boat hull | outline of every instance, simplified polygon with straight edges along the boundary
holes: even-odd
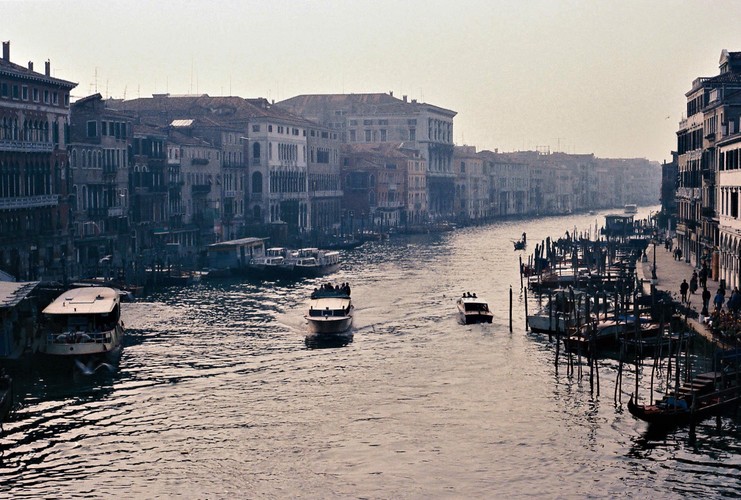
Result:
[[[40,352],[46,355],[58,357],[89,357],[110,355],[114,355],[121,349],[122,341],[125,332],[123,327],[119,323],[115,328],[109,332],[102,333],[90,333],[76,332],[60,339],[61,335],[48,335],[46,343],[41,345]]]
[[[492,323],[493,318],[493,314],[489,313],[490,314],[481,313],[477,314],[471,313],[460,313],[459,316],[462,323],[467,325],[472,324]]]
[[[353,320],[353,316],[344,316],[346,317],[314,318],[307,318],[309,331],[314,334],[329,335],[346,333],[348,331],[352,328]]]

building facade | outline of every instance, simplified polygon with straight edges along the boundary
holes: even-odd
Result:
[[[0,269],[20,280],[62,279],[67,277],[67,263],[71,253],[69,226],[69,172],[67,145],[69,132],[70,92],[77,84],[52,77],[50,62],[46,61],[44,73],[35,72],[31,62],[25,67],[12,63],[10,57],[10,42],[3,42],[0,63]]]

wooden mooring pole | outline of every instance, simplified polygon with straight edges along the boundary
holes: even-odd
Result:
[[[511,334],[513,331],[513,294],[512,287],[510,284],[509,293],[509,330]]]

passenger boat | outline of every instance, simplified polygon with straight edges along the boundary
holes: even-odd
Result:
[[[464,324],[487,323],[491,323],[493,318],[493,314],[490,310],[487,302],[481,298],[477,297],[475,293],[472,294],[467,292],[461,297],[456,302],[460,321]]]
[[[279,247],[267,249],[264,257],[256,258],[251,261],[249,266],[251,275],[258,278],[279,279],[296,279],[325,276],[338,270],[340,266],[340,255],[339,251],[322,250],[315,248],[303,248],[295,250]]]
[[[634,402],[632,394],[628,403],[628,410],[635,417],[657,426],[670,427],[700,421],[706,418],[717,415],[728,409],[738,406],[741,402],[741,386],[738,382],[738,374],[725,374],[721,372],[710,372],[696,376],[690,383],[683,386],[675,393],[670,394],[650,405],[640,405]]]
[[[352,328],[354,308],[350,295],[350,287],[346,284],[339,287],[326,286],[313,292],[311,296],[309,311],[305,316],[311,332],[317,334],[341,334]]]
[[[107,287],[81,287],[71,289],[63,293],[42,311],[44,319],[42,327],[46,337],[40,348],[41,353],[57,356],[90,356],[116,353],[120,351],[125,330],[121,320],[120,295],[117,290]]]
[[[252,258],[248,265],[249,273],[251,276],[273,278],[279,277],[282,270],[290,253],[288,249],[281,247],[272,247],[265,250],[264,255]]]
[[[284,272],[288,273],[290,277],[319,277],[336,272],[340,266],[340,255],[338,251],[325,250],[321,250],[317,248],[302,248],[293,253],[289,259],[284,264],[285,267]]]

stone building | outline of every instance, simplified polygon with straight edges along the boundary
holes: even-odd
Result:
[[[113,269],[125,267],[125,261],[130,260],[131,244],[129,221],[129,155],[132,131],[131,120],[125,115],[109,109],[99,93],[78,100],[71,105],[69,156],[71,187],[71,232],[74,242],[74,258],[70,260],[73,276],[88,277],[109,274]]]
[[[677,150],[678,184],[676,196],[678,222],[676,231],[679,245],[687,261],[698,267],[708,262],[720,242],[719,221],[716,211],[716,199],[718,188],[716,181],[719,170],[718,143],[728,136],[738,132],[741,112],[741,53],[722,50],[719,62],[719,75],[712,77],[701,77],[694,79],[691,90],[686,93],[686,118],[681,121],[677,133],[678,146]],[[713,277],[717,266],[713,265]]]
[[[457,112],[411,99],[394,97],[392,93],[370,93],[366,94],[344,94],[300,95],[277,103],[296,114],[317,122],[340,132],[342,141],[347,144],[402,143],[419,150],[427,165],[426,182],[429,218],[434,219],[450,218],[454,216],[455,176],[453,168],[453,119]]]
[[[12,63],[10,57],[10,42],[3,42],[0,63],[0,269],[20,280],[62,279],[67,277],[67,261],[71,253],[69,226],[69,196],[70,184],[67,146],[69,121],[70,92],[77,84],[51,76],[51,63],[46,61],[44,73],[35,72],[32,61],[26,67]]]

